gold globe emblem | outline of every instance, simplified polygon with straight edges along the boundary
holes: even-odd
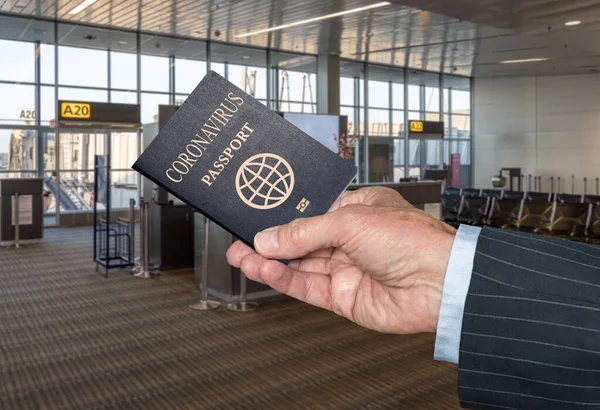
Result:
[[[279,156],[274,154],[265,153],[255,155],[244,162],[239,169],[236,176],[236,191],[244,203],[253,208],[263,210],[273,209],[284,203],[289,197],[293,191],[295,178],[292,168],[286,160]]]

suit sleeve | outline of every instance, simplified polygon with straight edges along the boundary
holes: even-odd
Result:
[[[470,286],[465,305],[461,336],[459,359],[459,396],[463,407],[475,409],[600,409],[600,247],[516,232],[484,228],[479,236]]]

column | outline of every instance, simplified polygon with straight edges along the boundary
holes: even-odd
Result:
[[[317,113],[321,114],[340,115],[340,57],[337,55],[322,54],[317,56]]]

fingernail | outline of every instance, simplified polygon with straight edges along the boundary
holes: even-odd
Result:
[[[260,253],[269,252],[277,250],[279,246],[278,243],[278,237],[277,233],[278,227],[273,227],[260,232],[255,236],[254,243],[256,250]]]

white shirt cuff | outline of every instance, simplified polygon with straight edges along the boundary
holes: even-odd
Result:
[[[461,224],[456,234],[450,256],[445,278],[438,323],[434,355],[435,360],[445,361],[458,364],[459,360],[460,341],[465,303],[470,283],[477,242],[481,228]]]

